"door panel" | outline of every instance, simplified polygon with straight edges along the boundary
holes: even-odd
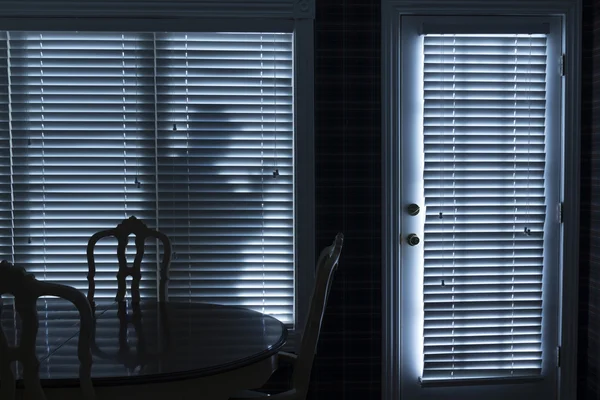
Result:
[[[400,80],[400,230],[402,395],[408,399],[473,397],[504,398],[555,398],[556,389],[555,351],[558,341],[558,280],[561,226],[556,211],[561,199],[561,78],[557,67],[561,51],[560,18],[471,17],[441,18],[412,16],[401,19]],[[412,203],[420,207],[419,214],[408,212]]]

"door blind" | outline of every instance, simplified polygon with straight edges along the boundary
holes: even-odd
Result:
[[[546,216],[545,180],[546,35],[477,35],[471,34],[449,35],[429,34],[424,36],[424,175],[426,212],[424,248],[424,354],[422,381],[538,376],[542,373],[542,282],[543,278],[544,224]]]
[[[0,84],[0,149],[6,180],[1,182],[5,228],[0,227],[3,256],[23,265],[39,279],[62,282],[86,291],[87,285],[86,242],[94,232],[112,227],[132,214],[167,234],[173,242],[174,255],[171,266],[170,297],[246,306],[275,316],[287,323],[292,323],[294,300],[292,53],[292,34],[221,33],[5,32],[0,66],[4,79]],[[117,263],[115,241],[103,240],[96,246],[97,274],[97,297],[115,297]],[[156,296],[156,245],[147,242],[142,274],[142,296]],[[131,240],[129,254],[136,252]]]

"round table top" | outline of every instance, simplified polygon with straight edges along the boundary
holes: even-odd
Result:
[[[130,303],[120,306],[116,303],[96,308],[96,340],[92,350],[93,360],[91,375],[95,385],[109,385],[126,383],[142,383],[203,377],[247,366],[265,359],[277,353],[286,342],[287,330],[284,324],[272,317],[246,308],[202,303],[169,301],[164,303],[143,299],[137,308]],[[72,336],[43,359],[40,365],[40,377],[45,386],[63,386],[78,385],[79,367],[77,348],[79,334],[77,330]],[[44,330],[40,323],[40,331]]]

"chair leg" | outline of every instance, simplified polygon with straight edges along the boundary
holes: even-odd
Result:
[[[2,384],[0,387],[0,398],[3,399],[11,400],[15,398],[15,379],[11,367],[11,362],[10,351],[6,337],[0,328],[0,360],[2,361],[0,364],[0,381]]]
[[[39,362],[36,357],[35,353],[34,353],[27,356],[23,363],[23,379],[26,392],[30,393],[30,398],[37,400],[45,400],[46,398],[42,389],[41,384],[39,378]]]

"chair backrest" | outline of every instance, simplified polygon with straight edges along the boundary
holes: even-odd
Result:
[[[313,291],[310,302],[310,307],[300,345],[300,348],[294,366],[292,381],[294,388],[301,398],[305,397],[308,390],[312,366],[323,319],[324,313],[332,283],[334,274],[337,268],[343,244],[344,235],[338,232],[333,243],[322,250],[317,262],[315,285]]]
[[[167,294],[168,271],[171,260],[171,242],[165,234],[150,228],[135,216],[131,216],[120,223],[114,228],[97,232],[89,239],[87,247],[88,277],[88,299],[94,305],[95,285],[95,268],[94,247],[99,240],[106,237],[115,237],[118,242],[117,250],[118,266],[117,279],[118,287],[116,301],[124,301],[126,289],[126,276],[132,276],[131,293],[133,302],[139,302],[140,298],[139,288],[141,277],[141,265],[144,252],[146,239],[152,237],[158,239],[162,242],[164,251],[163,259],[160,265],[159,301],[166,302]],[[127,266],[126,249],[131,234],[135,235],[136,253],[132,267]]]
[[[71,287],[37,280],[22,267],[15,266],[4,260],[0,264],[0,295],[9,294],[14,297],[15,307],[21,319],[22,331],[18,347],[10,347],[1,326],[0,328],[0,399],[7,400],[15,398],[15,378],[10,367],[11,363],[15,361],[21,361],[23,366],[23,377],[25,389],[29,394],[29,398],[36,400],[44,400],[45,396],[39,380],[39,361],[36,355],[36,339],[39,324],[36,305],[37,299],[41,296],[54,296],[66,299],[75,305],[80,315],[80,326],[78,348],[78,356],[80,363],[79,373],[83,398],[87,400],[95,398],[94,391],[91,380],[91,367],[92,363],[91,342],[93,327],[93,317],[91,307],[83,293]]]

